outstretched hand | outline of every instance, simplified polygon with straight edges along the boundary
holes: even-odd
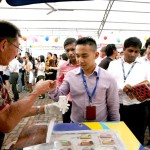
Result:
[[[50,80],[50,91],[54,90],[57,86],[57,81],[56,80],[52,81],[54,80]]]
[[[42,94],[46,93],[54,89],[55,87],[56,89],[56,82],[55,84],[56,80],[55,82],[50,80],[46,80],[46,81],[41,80],[37,82],[35,87],[34,91],[38,91],[39,96],[41,94]]]

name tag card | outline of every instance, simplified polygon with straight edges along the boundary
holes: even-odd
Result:
[[[90,120],[88,121],[96,120],[96,106],[92,106],[88,105],[90,106],[86,106],[86,119],[87,121]]]

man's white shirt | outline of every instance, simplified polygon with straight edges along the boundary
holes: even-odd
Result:
[[[9,64],[9,69],[11,73],[14,72],[19,73],[19,62],[16,58],[12,60]]]
[[[139,59],[137,60],[142,63],[146,63],[150,65],[150,61],[147,57],[147,55],[146,55],[142,57],[137,58]]]
[[[124,61],[124,59],[120,58],[122,59],[115,60],[110,63],[108,68],[108,72],[110,72],[116,80],[117,82],[119,95],[119,99],[121,104],[126,105],[139,104],[140,102],[138,100],[134,99],[135,100],[130,100],[128,96],[127,96],[125,92],[123,92],[123,87],[127,84],[131,84],[129,85],[133,86],[137,84],[146,80],[150,81],[150,70],[147,64],[142,63],[137,60],[135,62],[136,62],[134,66],[131,70],[131,71],[125,81],[124,83],[124,77],[122,63],[123,63],[125,74],[126,77],[128,73],[134,62],[132,63],[130,64]]]

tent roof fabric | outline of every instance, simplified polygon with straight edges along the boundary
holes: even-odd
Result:
[[[41,3],[43,3],[50,2],[48,3],[53,2],[59,2],[72,1],[70,0],[6,0],[7,3],[12,6],[18,6],[27,5]],[[77,1],[85,1],[83,0],[74,0]]]
[[[9,21],[13,23],[21,29],[21,31],[24,35],[29,34],[33,35],[58,36],[66,36],[68,37],[76,35],[77,36],[90,36],[95,37],[103,41],[106,35],[107,39],[105,42],[113,41],[111,40],[113,39],[119,43],[121,43],[126,37],[133,36],[137,36],[142,38],[144,42],[150,35],[150,21],[149,17],[150,11],[150,0],[75,0],[77,1],[69,0],[5,0],[0,1],[0,18]]]

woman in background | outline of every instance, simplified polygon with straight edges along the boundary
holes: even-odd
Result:
[[[40,55],[38,58],[38,62],[40,62],[36,65],[37,73],[37,81],[35,82],[41,81],[39,80],[44,80],[45,78],[45,59],[43,55]],[[39,99],[44,99],[45,98],[45,94],[41,94],[39,97]]]
[[[26,58],[27,64],[25,65],[26,77],[26,83],[30,93],[33,91],[32,86],[34,78],[33,72],[33,68],[32,57],[31,55],[27,55]]]
[[[54,66],[56,66],[53,59],[51,59],[51,60],[46,62],[45,75],[45,80],[56,80],[57,70],[53,68],[57,68]]]
[[[53,54],[53,58],[55,67],[59,66],[58,65],[58,58],[57,54]]]

